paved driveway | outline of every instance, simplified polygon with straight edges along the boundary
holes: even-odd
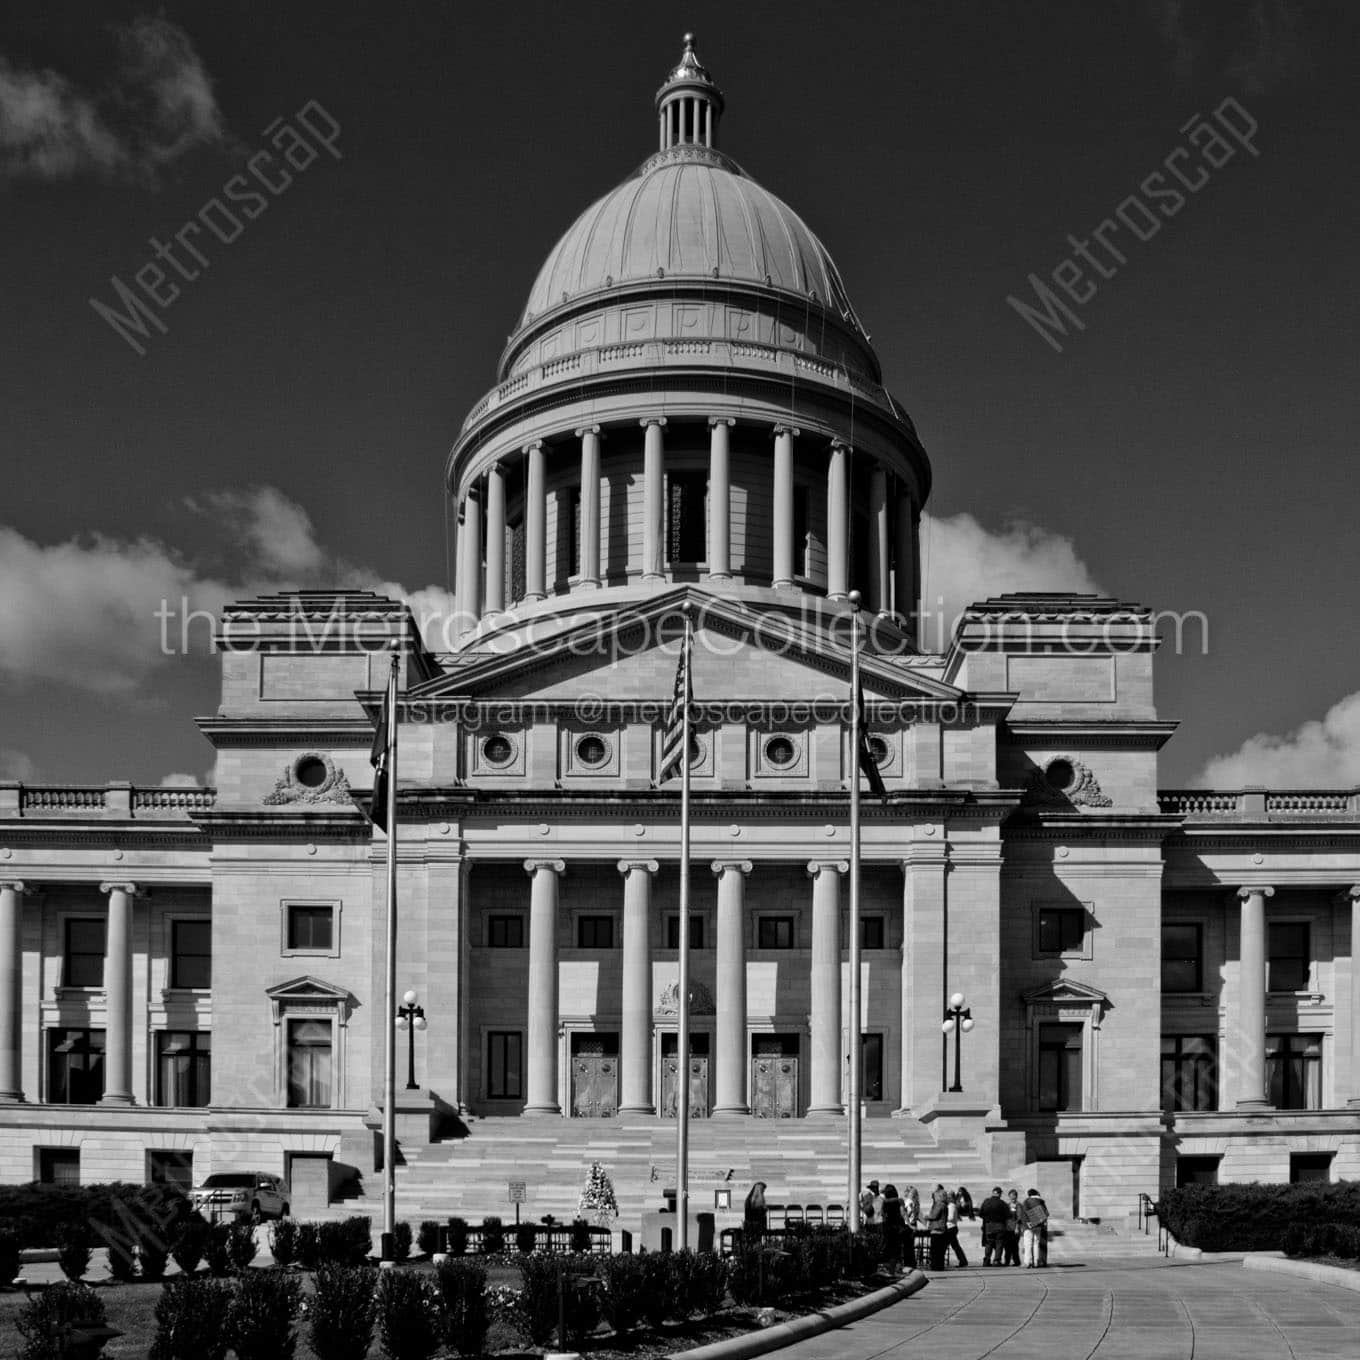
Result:
[[[923,1291],[870,1318],[778,1352],[791,1360],[1038,1360],[1333,1360],[1354,1360],[1360,1353],[1360,1293],[1242,1268],[1239,1263],[1193,1263],[1143,1258],[1127,1261],[1115,1259],[1038,1270],[969,1268],[935,1275]]]

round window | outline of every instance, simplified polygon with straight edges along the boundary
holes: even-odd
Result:
[[[1076,772],[1072,762],[1065,759],[1055,759],[1049,763],[1045,769],[1044,777],[1049,786],[1056,791],[1063,792],[1072,788],[1076,780]]]
[[[869,737],[868,744],[868,750],[876,766],[883,766],[887,764],[890,754],[888,745],[882,737]]]
[[[325,762],[318,756],[305,756],[298,761],[294,768],[294,776],[297,783],[309,788],[318,788],[324,784],[328,776],[328,770]]]
[[[609,744],[601,735],[589,734],[578,739],[575,749],[577,758],[581,765],[590,768],[598,767],[606,762],[610,754]]]
[[[496,734],[485,739],[482,746],[482,754],[485,761],[491,766],[504,766],[512,760],[514,755],[514,746],[510,739],[502,734]]]
[[[776,736],[769,739],[765,745],[765,757],[771,765],[781,768],[789,766],[797,759],[797,749],[793,741],[788,736]]]

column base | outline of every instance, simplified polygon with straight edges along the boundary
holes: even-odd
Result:
[[[7,1091],[0,1091],[0,1104],[17,1104],[26,1103],[22,1090],[9,1090]]]
[[[1235,1104],[1236,1111],[1246,1113],[1272,1113],[1276,1110],[1269,1100],[1262,1098],[1251,1098],[1249,1099],[1239,1099]]]
[[[522,1116],[529,1117],[561,1116],[562,1112],[560,1105],[552,1104],[548,1105],[526,1105],[521,1112]]]
[[[793,589],[796,582],[792,579],[781,579],[772,580],[771,585],[773,589]]]
[[[598,578],[585,577],[579,579],[572,584],[572,589],[597,589],[601,588],[601,583]]]
[[[1356,1095],[1348,1099],[1346,1106],[1347,1110],[1360,1111],[1360,1095]]]
[[[813,1118],[844,1117],[847,1113],[847,1107],[842,1104],[811,1106],[807,1109],[805,1118]]]
[[[628,1105],[619,1105],[617,1112],[617,1116],[655,1116],[657,1112],[655,1106],[650,1104],[632,1104]]]
[[[135,1103],[133,1097],[130,1093],[121,1093],[115,1092],[105,1094],[97,1104],[103,1105],[122,1106],[131,1106]]]
[[[729,582],[732,578],[730,571],[714,571],[708,573],[705,579],[711,582]]]
[[[726,1119],[742,1117],[748,1117],[750,1113],[749,1107],[745,1105],[732,1105],[728,1106],[715,1106],[710,1112],[709,1119]]]

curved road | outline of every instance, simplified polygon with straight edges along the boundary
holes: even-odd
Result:
[[[793,1360],[1333,1360],[1354,1360],[1360,1353],[1360,1293],[1284,1276],[1243,1270],[1239,1262],[1180,1262],[1142,1257],[1133,1260],[1105,1259],[1086,1265],[1052,1265],[1046,1270],[968,1268],[932,1275],[927,1289],[869,1318],[777,1352]]]

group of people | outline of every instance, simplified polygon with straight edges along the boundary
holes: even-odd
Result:
[[[902,1196],[894,1185],[871,1180],[859,1196],[861,1222],[881,1224],[884,1233],[885,1255],[890,1266],[902,1267],[908,1246],[920,1234],[928,1234],[930,1269],[943,1270],[951,1250],[960,1268],[969,1264],[959,1238],[960,1219],[982,1219],[983,1266],[1047,1267],[1047,1207],[1036,1189],[1030,1189],[1023,1201],[1014,1188],[1004,1197],[999,1186],[976,1209],[966,1186],[951,1191],[938,1184],[925,1208],[914,1186]]]

